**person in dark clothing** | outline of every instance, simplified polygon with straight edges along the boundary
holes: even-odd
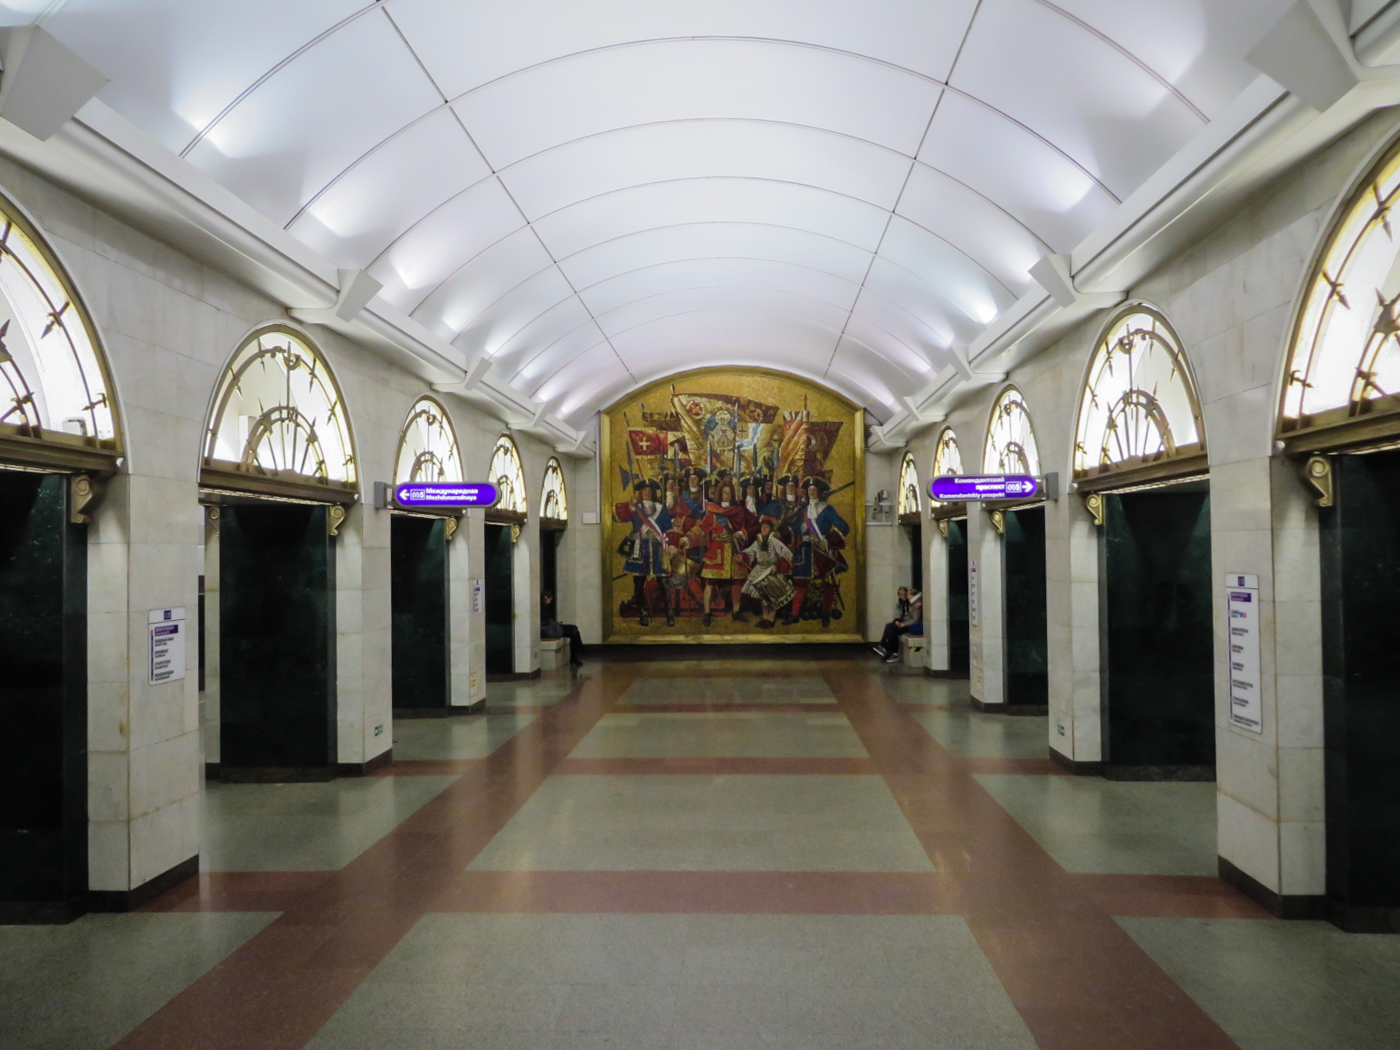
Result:
[[[911,592],[908,588],[900,587],[897,593],[896,615],[894,620],[886,624],[879,644],[872,647],[885,662],[892,663],[899,659],[899,637],[904,634],[922,634],[922,598],[919,592]]]
[[[577,625],[559,623],[556,618],[553,594],[545,591],[541,597],[541,637],[547,639],[568,638],[570,645],[570,665],[575,667],[582,666],[583,643]]]

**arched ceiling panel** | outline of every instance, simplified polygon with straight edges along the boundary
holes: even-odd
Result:
[[[1071,250],[1114,206],[1118,200],[1086,170],[1045,141],[978,102],[950,93],[944,95],[918,158],[979,192],[1023,223],[1057,252]]]
[[[402,309],[412,312],[440,285],[449,280],[483,252],[522,227],[522,221],[509,196],[495,179],[485,179],[455,196],[411,227],[382,253],[368,269],[384,286],[384,295]]]
[[[1241,55],[1290,0],[937,0],[713,0],[701,5],[635,0],[530,0],[494,5],[446,0],[247,0],[219,6],[187,0],[15,0],[11,22],[37,20],[111,79],[100,98],[341,268],[366,268],[384,283],[383,297],[455,343],[465,356],[492,353],[496,376],[582,420],[611,393],[667,369],[767,360],[835,385],[879,415],[1029,288],[1028,269],[1046,251],[1069,252],[1254,78]]]
[[[1176,88],[1207,116],[1213,118],[1259,74],[1243,57],[1256,42],[1264,28],[1276,22],[1293,0],[1240,0],[1195,4],[1130,4],[1117,0],[1054,0],[1054,5],[1146,64]]]
[[[858,283],[849,278],[817,269],[809,264],[755,259],[688,259],[677,262],[652,266],[615,276],[581,291],[580,296],[597,315],[615,307],[647,296],[691,288],[705,288],[723,285],[740,288],[763,287],[806,295],[850,308],[859,289]]]
[[[440,98],[410,52],[383,18],[359,17],[269,77],[216,123],[188,153],[186,158],[280,224],[288,223],[315,192],[383,139],[440,104]]]
[[[508,5],[444,3],[433,0],[397,0],[393,16],[452,98],[494,78],[565,55],[630,41],[707,36],[747,37],[803,41],[815,46],[875,55],[938,79],[946,78],[976,0],[956,0],[911,4],[903,0],[874,0],[854,6],[845,0],[715,0],[699,5],[657,3],[652,0],[615,0],[607,5],[580,6],[575,0],[520,0]]]
[[[32,0],[8,5],[33,17],[44,16],[44,26],[111,79],[101,97],[176,153],[184,149],[201,130],[261,76],[323,32],[366,7],[364,0],[320,0],[314,3],[288,3],[284,0],[247,0],[221,5],[198,4],[183,0],[72,0],[57,6],[50,0]]]
[[[1205,124],[1201,116],[1168,86],[1107,42],[1036,0],[985,0],[978,13],[978,32],[971,33],[952,82],[955,86],[1000,109],[1047,138],[1098,177],[1121,199],[1132,191]]]
[[[698,222],[757,222],[819,231],[875,252],[889,213],[871,204],[812,186],[758,179],[701,177],[627,187],[584,200],[534,220],[535,229],[556,257],[562,258],[595,244],[600,231],[610,231],[614,236],[656,227]]]
[[[436,209],[492,174],[451,112],[441,108],[376,148],[313,198],[288,227],[301,240],[343,268],[367,268],[395,240]],[[482,185],[482,193],[499,195],[495,204],[504,220],[510,221],[513,211],[507,202],[501,205],[499,184],[491,181]],[[439,222],[452,222],[452,215],[441,215]]]
[[[620,129],[568,143],[527,159],[501,172],[501,178],[529,217],[534,218],[598,194],[642,183],[698,177],[750,177],[815,185],[889,209],[893,207],[909,167],[908,160],[891,150],[827,131],[752,121],[715,120],[678,122]]]
[[[473,90],[454,104],[486,157],[499,169],[564,142],[622,127],[719,118],[758,120],[828,129],[912,156],[942,87],[938,82],[856,56],[767,40],[690,39],[590,52],[542,65]]]
[[[900,215],[958,248],[1017,296],[1028,286],[1028,271],[1050,249],[1030,229],[999,206],[948,176],[920,164],[914,167],[898,210]]]
[[[793,261],[859,282],[868,267],[870,254],[856,246],[815,233],[784,227],[743,223],[685,225],[641,232],[603,243],[560,261],[560,266],[577,288],[584,289],[612,277],[643,267],[700,258],[772,259]]]

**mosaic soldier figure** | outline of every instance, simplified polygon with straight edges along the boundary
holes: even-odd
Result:
[[[691,547],[704,545],[701,578],[704,582],[703,625],[710,626],[712,622],[711,602],[714,585],[728,585],[731,593],[731,616],[734,622],[748,622],[741,608],[741,590],[747,576],[738,556],[757,531],[757,521],[738,500],[732,477],[717,481],[714,499],[706,503],[704,515],[687,533],[686,542]]]
[[[822,627],[828,627],[831,621],[838,575],[847,571],[847,562],[842,552],[851,527],[825,499],[831,487],[821,478],[807,478],[802,485],[808,497],[800,516],[794,526],[793,580],[796,590],[786,624],[798,623],[809,584],[818,584],[821,588]]]
[[[773,520],[767,517],[761,520],[758,538],[744,551],[751,567],[741,593],[757,599],[762,607],[762,617],[756,626],[765,629],[774,627],[776,610],[788,606],[796,593],[788,575],[792,570],[792,551],[773,534]]]
[[[706,497],[705,492],[705,481],[708,473],[702,468],[692,466],[684,475],[684,485],[681,494],[688,510],[688,516],[697,519],[703,516]]]
[[[666,534],[671,528],[671,514],[656,498],[656,482],[647,478],[635,482],[633,502],[616,504],[614,513],[615,521],[630,523],[631,531],[618,548],[618,553],[624,556],[623,572],[633,577],[634,597],[641,626],[648,626],[651,620],[646,591],[647,580],[666,575],[667,567],[665,558]]]

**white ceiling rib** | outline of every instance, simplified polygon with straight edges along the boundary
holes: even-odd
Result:
[[[23,0],[17,4],[112,80],[102,99],[337,266],[367,269],[384,282],[383,299],[520,389],[580,425],[605,399],[669,370],[754,359],[827,381],[885,420],[1030,289],[1029,268],[1043,255],[1073,249],[1255,79],[1241,57],[1290,0],[1161,0],[1148,6],[1113,0],[815,0],[711,0],[702,8],[621,0],[581,8],[569,0],[519,0],[508,6],[446,0],[246,0],[217,8],[184,0]]]

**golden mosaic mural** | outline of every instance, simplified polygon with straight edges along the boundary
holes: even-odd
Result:
[[[863,412],[837,395],[796,378],[762,370],[729,369],[693,372],[657,383],[615,405],[602,415],[606,638],[616,642],[859,641],[862,636],[861,600],[863,555]]]

